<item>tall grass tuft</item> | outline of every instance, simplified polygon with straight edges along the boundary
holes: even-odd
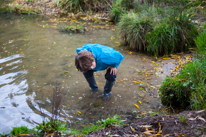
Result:
[[[112,9],[110,11],[110,20],[108,21],[114,22],[116,24],[118,21],[119,23],[120,18],[122,15],[123,14],[127,12],[128,11],[124,11],[126,10],[121,6],[121,1],[123,0],[116,0],[118,1],[114,1],[112,5]]]
[[[150,54],[157,56],[167,55],[171,53],[182,52],[186,52],[190,48],[195,46],[194,42],[194,38],[199,35],[198,34],[197,27],[195,23],[192,20],[192,15],[187,15],[187,14],[183,12],[177,16],[172,16],[162,19],[161,23],[155,25],[154,30],[150,32],[147,36],[148,45],[147,50]]]
[[[90,11],[95,12],[99,12],[105,10],[109,10],[109,6],[110,8],[112,4],[112,1],[110,0],[62,0],[60,3],[60,5],[64,8],[68,10],[68,12],[73,12],[75,13],[80,12],[84,11],[82,12]]]
[[[154,30],[147,34],[147,39],[148,43],[147,50],[150,54],[152,54],[156,56],[161,56],[165,54],[169,54],[174,52],[176,44],[178,43],[178,39],[176,35],[177,35],[174,27],[173,27],[169,24],[168,23],[167,19],[165,20],[163,20],[161,24],[157,25],[155,25]]]
[[[146,34],[150,31],[152,30],[152,22],[148,16],[144,16],[140,14],[134,13],[129,13],[125,15],[121,18],[121,19],[118,25],[117,26],[120,32],[120,36],[124,39],[125,43],[125,45],[130,47],[130,48],[135,50],[138,51],[145,51],[146,49],[147,42],[146,39]]]
[[[191,47],[195,45],[194,40],[198,35],[197,27],[194,21],[193,20],[193,16],[188,14],[184,12],[183,12],[176,17],[172,17],[171,22],[172,25],[175,29],[177,33],[177,39],[178,37],[180,38],[178,42],[180,44],[176,44],[176,48],[177,52],[186,51]]]

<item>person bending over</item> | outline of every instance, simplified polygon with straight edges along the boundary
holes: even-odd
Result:
[[[113,48],[98,44],[86,44],[80,48],[77,48],[76,50],[77,54],[75,58],[75,65],[78,70],[78,71],[82,72],[88,83],[91,91],[97,91],[98,89],[98,87],[96,83],[95,78],[93,73],[96,71],[99,71],[107,69],[107,71],[105,75],[106,82],[104,87],[103,98],[105,100],[109,98],[111,93],[112,88],[115,82],[117,73],[117,68],[120,64],[122,61],[124,57],[119,51],[115,51]]]

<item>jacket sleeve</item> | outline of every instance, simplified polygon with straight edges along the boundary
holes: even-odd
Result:
[[[109,51],[111,52],[108,52],[104,54],[103,53],[102,62],[112,67],[116,67],[117,68],[120,64],[122,61],[124,57],[119,51],[115,51],[113,48],[112,50]]]

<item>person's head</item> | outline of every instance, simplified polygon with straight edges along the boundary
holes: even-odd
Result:
[[[93,53],[92,53],[88,51],[84,50],[82,51],[81,51],[76,55],[75,60],[75,65],[78,70],[78,71],[85,72],[89,70],[94,69],[96,66],[96,64]]]

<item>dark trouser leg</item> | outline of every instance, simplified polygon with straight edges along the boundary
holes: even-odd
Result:
[[[90,87],[90,90],[93,91],[97,91],[98,89],[95,79],[94,74],[93,76],[94,71],[92,70],[88,70],[87,72],[83,73],[83,74],[87,81]]]
[[[103,95],[103,99],[107,98],[111,93],[111,91],[116,79],[116,75],[110,74],[110,70],[112,69],[108,69],[105,75],[106,83],[104,89]]]

